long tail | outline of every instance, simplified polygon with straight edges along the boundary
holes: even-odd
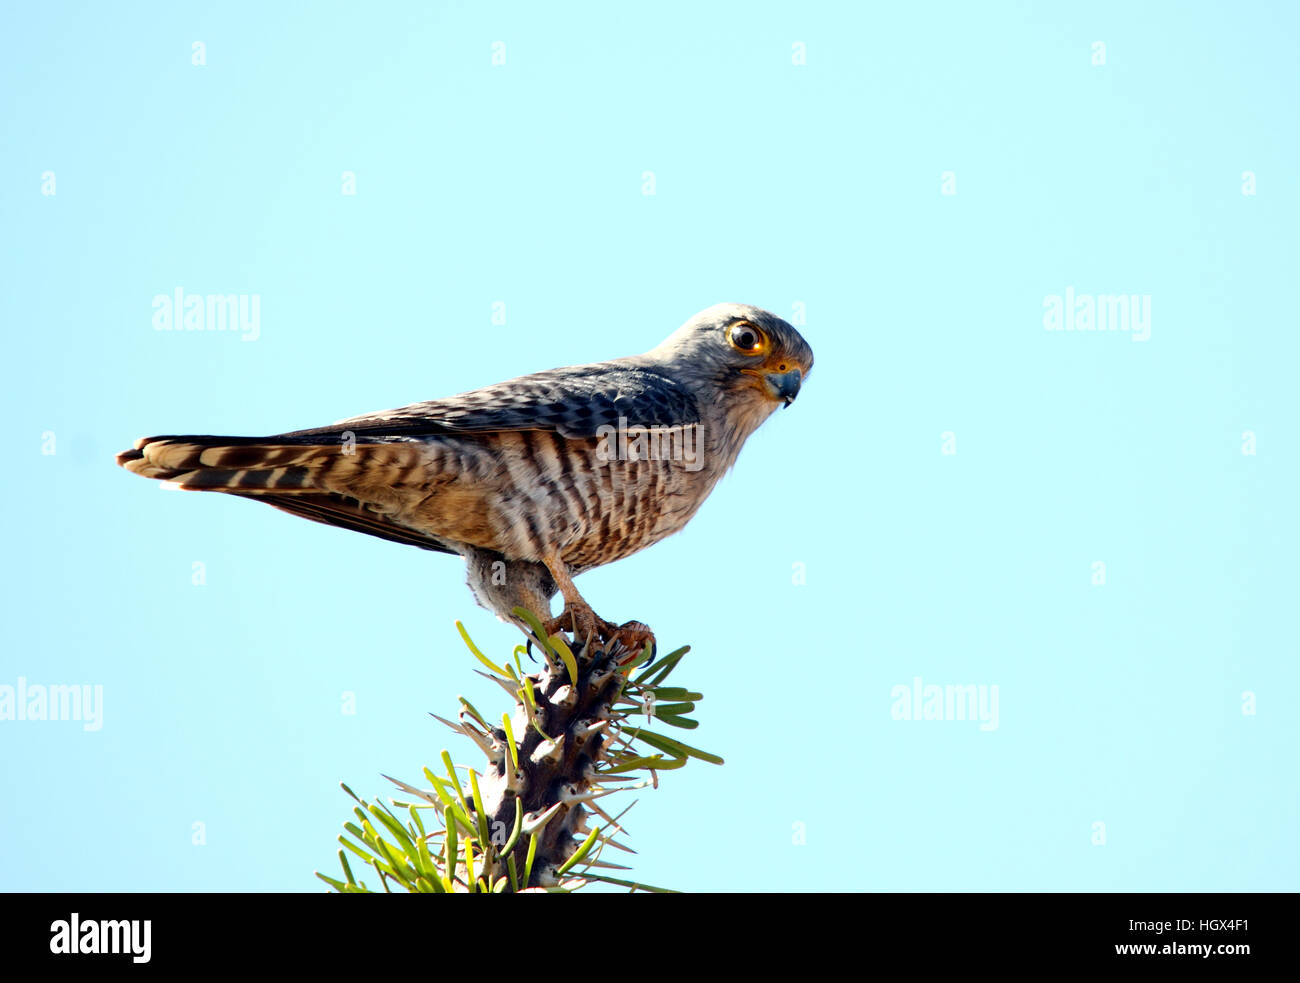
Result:
[[[117,455],[117,464],[142,476],[172,482],[185,489],[228,492],[247,495],[312,493],[353,486],[369,486],[380,492],[404,485],[423,465],[420,445],[409,440],[345,444],[316,437],[305,439],[284,435],[269,437],[239,437],[204,435],[171,435],[143,438],[133,448]]]
[[[345,443],[320,436],[235,437],[208,435],[170,435],[144,438],[115,458],[120,466],[144,477],[162,480],[185,490],[218,492],[256,499],[300,517],[431,550],[455,552],[435,538],[392,519],[413,496],[426,496],[430,492],[425,448],[418,440],[402,439]]]

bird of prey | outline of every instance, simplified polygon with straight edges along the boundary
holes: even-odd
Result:
[[[143,438],[116,459],[127,470],[187,489],[218,492],[259,500],[291,514],[402,543],[465,557],[469,584],[479,604],[516,625],[515,606],[541,616],[548,634],[562,629],[638,651],[654,637],[642,622],[615,625],[598,617],[574,586],[573,576],[638,551],[683,528],[734,462],[744,442],[777,407],[790,406],[813,365],[813,352],[795,328],[772,313],[747,305],[723,304],[703,310],[646,354],[535,373],[457,395],[343,420],[333,425],[263,437],[176,435]],[[563,614],[550,619],[550,603],[557,590],[564,598]]]

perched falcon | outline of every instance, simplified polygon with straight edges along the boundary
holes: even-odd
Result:
[[[813,365],[813,351],[790,323],[748,305],[722,304],[698,313],[658,346],[641,355],[535,373],[454,396],[340,421],[329,426],[264,437],[177,435],[143,438],[116,460],[130,471],[192,490],[221,492],[259,500],[295,515],[421,548],[464,556],[470,585],[479,603],[511,623],[516,605],[549,619],[551,599],[558,590],[565,600],[563,614],[544,623],[548,633],[567,628],[579,637],[618,641],[636,651],[654,638],[646,626],[632,621],[618,627],[599,618],[574,587],[573,576],[636,552],[683,528],[734,462],[744,442],[776,408],[791,404]]]

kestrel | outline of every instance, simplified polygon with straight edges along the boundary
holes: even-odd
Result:
[[[771,313],[748,305],[722,304],[700,312],[655,348],[641,355],[535,373],[458,395],[339,421],[333,425],[263,437],[176,435],[143,438],[116,459],[127,470],[190,490],[215,491],[258,500],[298,516],[430,550],[459,554],[467,560],[469,585],[479,603],[506,621],[521,624],[511,611],[519,605],[539,615],[548,634],[561,629],[638,649],[654,640],[647,626],[633,621],[618,627],[598,617],[572,583],[575,575],[634,553],[683,528],[736,459],[744,442],[777,407],[790,406],[813,365],[813,352],[793,326]],[[550,619],[550,603],[557,590],[564,598],[563,614]]]

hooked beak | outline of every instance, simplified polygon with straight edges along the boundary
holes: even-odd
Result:
[[[774,373],[765,374],[763,378],[769,391],[773,397],[784,402],[786,408],[791,405],[799,392],[802,382],[802,374],[798,368],[782,374]]]

